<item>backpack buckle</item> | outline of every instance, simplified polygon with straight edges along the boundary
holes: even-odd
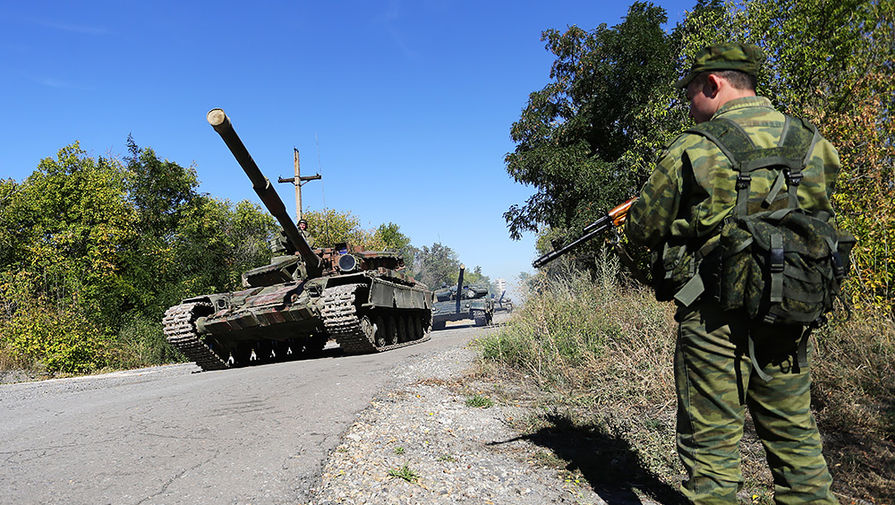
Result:
[[[786,178],[788,184],[794,186],[798,186],[801,182],[803,178],[801,171],[794,173],[789,169],[784,169],[784,174]]]
[[[771,248],[770,251],[769,265],[769,269],[771,273],[782,273],[784,270],[784,248]]]
[[[738,190],[746,189],[750,187],[752,177],[748,174],[739,173],[737,177],[736,188]]]

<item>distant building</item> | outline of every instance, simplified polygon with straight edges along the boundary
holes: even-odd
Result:
[[[507,289],[507,283],[506,279],[501,278],[497,278],[494,282],[498,289],[498,292],[495,294],[498,296],[502,293]]]

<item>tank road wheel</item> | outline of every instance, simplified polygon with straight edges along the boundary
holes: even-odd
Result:
[[[390,315],[386,317],[387,321],[387,328],[386,341],[388,345],[392,345],[398,343],[399,331],[398,324],[394,315]]]
[[[375,322],[375,345],[378,347],[384,347],[387,343],[387,338],[388,328],[385,319],[382,315],[377,315],[374,320]]]
[[[327,339],[326,335],[314,334],[306,338],[304,348],[304,352],[309,356],[318,356],[326,345]]]
[[[415,326],[413,316],[409,314],[403,316],[405,323],[405,335],[406,341],[411,341],[416,339]]]
[[[282,349],[283,355],[285,360],[294,360],[299,358],[302,350],[302,346],[299,340],[291,338],[282,344]]]
[[[369,316],[363,315],[360,320],[360,328],[362,332],[366,337],[369,342],[375,345],[377,338],[375,334],[376,330],[372,321]]]
[[[403,322],[404,327],[403,342],[411,341],[415,339],[414,332],[414,328],[413,323],[411,318],[409,314],[404,314],[400,316]]]
[[[413,339],[416,340],[422,338],[424,335],[422,320],[419,316],[413,315],[412,314],[411,318],[413,329]]]
[[[396,314],[394,317],[396,332],[396,343],[402,343],[406,341],[405,334],[405,322],[403,318],[400,314]]]

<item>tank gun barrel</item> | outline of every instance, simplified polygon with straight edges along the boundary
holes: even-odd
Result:
[[[461,264],[459,270],[458,281],[456,295],[456,312],[458,313],[460,312],[464,277],[465,265]]]
[[[252,182],[253,188],[267,209],[279,223],[283,229],[287,239],[290,243],[300,254],[306,265],[309,276],[314,277],[319,276],[322,271],[322,259],[314,253],[311,247],[299,231],[289,216],[281,199],[274,189],[268,178],[263,175],[232,126],[230,120],[222,109],[216,108],[208,112],[207,117],[208,122],[221,137],[239,164]]]

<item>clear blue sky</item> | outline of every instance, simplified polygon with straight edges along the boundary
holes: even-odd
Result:
[[[418,246],[440,242],[454,249],[469,268],[479,265],[489,277],[513,280],[535,257],[533,234],[512,242],[501,213],[530,196],[532,189],[515,183],[505,171],[504,155],[514,149],[508,130],[524,108],[529,93],[547,85],[552,58],[540,40],[542,30],[577,25],[585,29],[620,23],[630,3],[590,1],[361,1],[153,2],[124,0],[75,2],[34,1],[0,3],[0,177],[26,178],[41,160],[76,140],[91,156],[125,156],[128,133],[140,146],[153,148],[159,156],[197,169],[203,192],[226,199],[258,201],[245,176],[204,118],[209,108],[224,108],[258,165],[271,180],[293,175],[293,147],[300,149],[303,175],[322,174],[324,179],[303,186],[304,209],[332,208],[354,213],[367,229],[392,221]],[[696,1],[656,1],[669,12],[669,30]],[[294,209],[294,189],[288,184],[276,184],[288,209]]]

